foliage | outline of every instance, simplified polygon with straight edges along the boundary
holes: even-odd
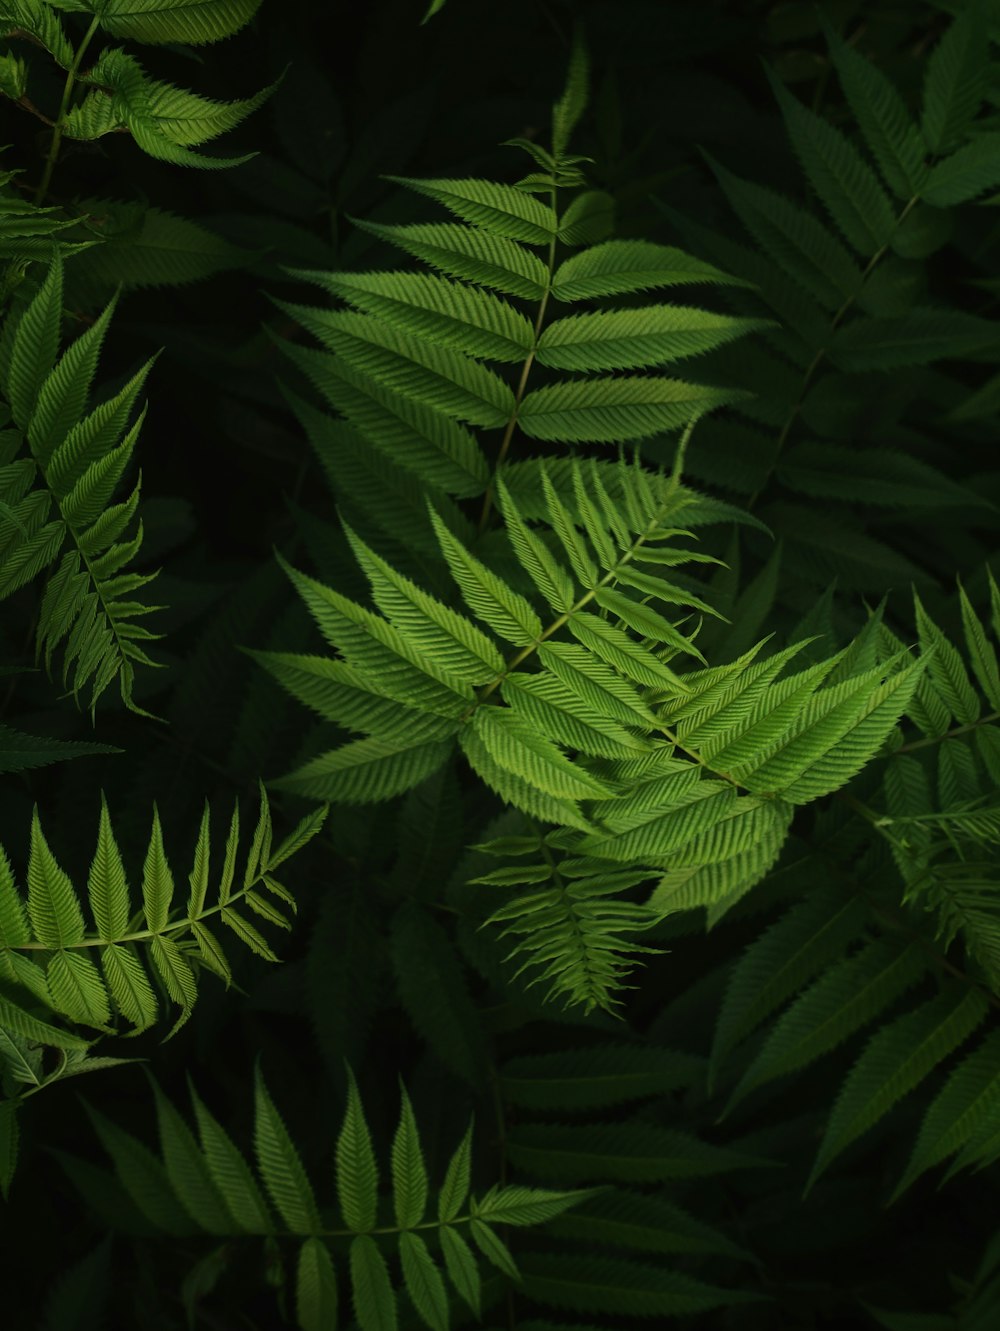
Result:
[[[1000,1138],[1000,609],[995,432],[1000,393],[995,206],[1000,199],[999,26],[987,0],[891,5],[615,0],[376,0],[321,26],[307,0],[0,0],[0,89],[11,111],[0,181],[0,1166],[12,1289],[45,1291],[11,1314],[44,1331],[119,1325],[373,1331],[480,1324],[494,1331],[621,1331],[676,1319],[714,1331],[857,1326],[977,1331],[998,1320]]]

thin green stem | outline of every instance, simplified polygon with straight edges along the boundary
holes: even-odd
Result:
[[[99,18],[95,14],[75,53],[67,72],[58,113],[54,125],[52,138],[47,155],[43,174],[35,195],[35,205],[41,205],[46,197],[60,149],[64,128],[79,70],[86,51],[99,26]]]
[[[550,296],[552,278],[554,273],[557,238],[554,234],[548,248],[546,287],[542,295],[537,312],[533,332],[533,342],[524,362],[515,394],[513,407],[505,428],[493,473],[486,490],[477,530],[481,534],[485,529],[492,509],[496,477],[508,454],[517,422],[520,406],[526,391],[529,376],[536,357],[537,348]],[[556,191],[553,187],[551,194],[551,204],[554,214],[556,210]]]
[[[1000,711],[994,711],[973,722],[949,730],[938,736],[930,736],[901,745],[886,756],[890,757],[897,753],[909,752],[941,743],[955,736],[971,732],[984,725],[1000,720]]]

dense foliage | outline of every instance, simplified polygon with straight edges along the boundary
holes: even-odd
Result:
[[[621,1331],[671,1321],[697,1328],[982,1331],[1000,1324],[1000,623],[997,416],[1000,411],[1000,12],[993,0],[510,0],[375,0],[332,18],[303,0],[0,0],[0,624],[0,1135],[5,1317],[39,1331],[212,1329]]]

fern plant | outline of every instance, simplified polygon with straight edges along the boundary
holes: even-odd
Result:
[[[132,420],[152,362],[144,364],[117,393],[87,410],[91,384],[114,303],[57,360],[62,316],[62,263],[57,253],[35,297],[20,311],[7,317],[0,340],[0,389],[10,405],[0,484],[3,523],[0,550],[0,595],[10,595],[60,559],[46,586],[36,630],[37,649],[50,669],[55,651],[63,646],[63,682],[71,676],[74,696],[89,685],[91,713],[102,693],[117,680],[125,706],[143,714],[133,695],[135,665],[155,665],[141,645],[157,636],[137,620],[154,609],[134,596],[156,576],[125,571],[142,545],[142,521],[132,533],[139,502],[138,483],[124,502],[109,504],[131,459],[145,413]]]
[[[358,1326],[365,1331],[397,1326],[397,1294],[383,1247],[392,1242],[408,1299],[422,1323],[436,1331],[446,1331],[451,1324],[444,1274],[460,1300],[481,1318],[484,1299],[483,1279],[473,1249],[510,1280],[521,1279],[515,1260],[496,1227],[544,1224],[594,1193],[593,1189],[566,1191],[496,1184],[478,1198],[471,1190],[472,1124],[450,1158],[430,1217],[428,1172],[416,1119],[405,1087],[391,1149],[391,1211],[379,1198],[379,1172],[372,1138],[353,1074],[349,1074],[347,1105],[334,1152],[339,1224],[328,1207],[320,1207],[301,1156],[257,1068],[254,1097],[254,1148],[258,1181],[234,1141],[190,1086],[200,1141],[153,1082],[162,1159],[104,1116],[90,1109],[90,1118],[115,1167],[117,1178],[129,1202],[157,1231],[173,1235],[195,1233],[236,1240],[260,1235],[271,1250],[283,1239],[299,1239],[293,1280],[296,1325],[304,1331],[323,1331],[337,1325],[341,1294],[331,1247],[346,1246],[350,1296]],[[73,1175],[76,1161],[68,1157],[64,1163]]]

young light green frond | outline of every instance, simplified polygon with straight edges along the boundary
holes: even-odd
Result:
[[[518,419],[522,430],[529,438],[546,441],[607,443],[640,439],[685,425],[716,407],[743,400],[748,395],[740,390],[697,385],[663,377],[626,376],[557,382],[528,393],[521,404]]]
[[[897,90],[881,71],[839,38],[829,25],[825,24],[826,38],[842,89],[867,146],[879,167],[886,182],[897,197],[905,202],[918,194],[927,173],[924,163],[924,150],[919,128],[913,123]]]
[[[50,849],[43,833],[36,808],[32,816],[30,849],[27,874],[28,894],[28,912],[35,935],[39,941],[49,947],[60,948],[81,942],[85,933],[83,916],[79,901],[69,877],[57,862]]]
[[[388,225],[356,220],[356,225],[373,235],[400,248],[446,275],[524,299],[538,301],[544,296],[549,281],[546,266],[539,257],[515,241],[480,229],[453,223]]]
[[[406,396],[351,368],[341,357],[331,357],[329,353],[280,342],[283,352],[307,375],[330,404],[336,408],[371,446],[402,464],[423,482],[460,498],[480,494],[488,484],[489,470],[484,453],[470,431],[455,419],[423,401]],[[442,393],[448,393],[448,381],[436,380],[432,373],[424,370],[422,381],[429,392],[440,386]],[[405,374],[406,367],[401,360],[396,369]]]
[[[924,665],[918,659],[885,679],[889,666],[879,667],[842,684],[821,690],[805,703],[789,729],[784,730],[776,746],[771,740],[766,747],[772,753],[761,762],[751,759],[729,765],[730,774],[752,791],[764,794],[779,793],[792,803],[807,803],[843,786],[874,756],[906,708]]]
[[[402,331],[378,317],[346,311],[332,311],[285,302],[275,302],[312,333],[356,373],[386,391],[425,405],[450,417],[489,429],[504,426],[515,408],[512,390],[492,371],[456,351],[409,332]]]
[[[411,1103],[405,1089],[401,1087],[401,1112],[392,1147],[392,1170],[394,1207],[397,1224],[403,1229],[415,1227],[423,1220],[427,1202],[428,1185],[427,1174],[417,1126]]]
[[[807,1185],[808,1190],[837,1154],[882,1118],[898,1100],[921,1081],[980,1025],[989,1007],[980,991],[960,985],[949,986],[934,998],[879,1030],[870,1040],[839,1091]]]
[[[279,1113],[270,1097],[258,1065],[255,1078],[255,1113],[254,1148],[259,1171],[272,1202],[291,1232],[303,1235],[315,1235],[322,1227],[312,1188],[298,1152]]]
[[[363,1233],[352,1240],[349,1252],[349,1258],[353,1306],[361,1331],[396,1331],[398,1324],[396,1300],[386,1262],[374,1239]]]
[[[964,664],[958,651],[927,614],[916,592],[914,592],[915,618],[922,652],[929,658],[926,667],[930,685],[953,718],[963,724],[971,724],[978,720],[981,710],[980,700],[970,681]]]
[[[512,186],[479,179],[414,179],[388,175],[388,180],[434,199],[463,220],[481,228],[491,235],[531,244],[549,243],[556,231],[557,221],[553,210],[534,197]]]
[[[354,731],[398,734],[403,726],[415,739],[434,739],[446,731],[440,712],[423,709],[418,699],[403,703],[397,700],[398,687],[390,695],[379,687],[379,676],[375,673],[361,674],[340,661],[327,657],[249,650],[248,654],[275,677],[289,693],[324,718]]]
[[[519,1186],[494,1186],[475,1203],[474,1212],[477,1217],[492,1224],[527,1225],[543,1223],[564,1213],[568,1208],[595,1195],[601,1189],[581,1189],[574,1192],[557,1192],[549,1190]]]
[[[538,656],[543,665],[572,693],[583,703],[609,719],[613,719],[625,726],[640,727],[644,730],[657,723],[655,715],[645,702],[636,686],[578,644],[549,641],[540,646]]]
[[[396,571],[365,544],[345,522],[343,529],[359,562],[370,582],[375,603],[391,622],[421,650],[442,663],[447,670],[476,684],[485,683],[504,671],[504,660],[494,643],[464,617],[421,590],[417,585]],[[462,547],[431,509],[429,511],[445,550]],[[483,567],[479,564],[480,573],[493,577]],[[477,563],[463,551],[471,562]]]
[[[497,296],[469,285],[428,274],[397,271],[358,273],[331,273],[295,270],[292,275],[311,280],[364,313],[376,316],[414,337],[425,338],[470,356],[505,362],[521,363],[535,342],[531,324],[525,316]]]
[[[101,964],[108,992],[115,1006],[124,1018],[134,1026],[135,1034],[154,1025],[158,1019],[159,1011],[157,1000],[142,964],[127,945],[113,945],[104,948],[101,953]]]
[[[98,1028],[109,1033],[111,1016],[106,990],[97,969],[89,959],[77,952],[59,950],[51,957],[46,970],[47,985],[55,1008],[75,1022]]]
[[[304,1241],[299,1251],[296,1273],[296,1318],[300,1331],[336,1331],[339,1299],[335,1268],[326,1243],[321,1238],[311,1237]]]
[[[704,283],[746,285],[741,279],[730,277],[710,264],[686,254],[679,249],[642,240],[609,240],[583,250],[563,261],[555,271],[552,281],[552,296],[559,301],[572,302],[668,286]]]
[[[100,27],[113,36],[130,38],[148,45],[178,42],[190,45],[209,44],[235,34],[252,20],[262,0],[109,0],[100,10]]]
[[[144,865],[143,882],[143,893],[144,909],[147,926],[153,933],[163,932],[167,924],[174,891],[173,876],[166,858],[158,812],[154,806],[152,829]]]
[[[73,49],[58,18],[47,5],[33,3],[33,0],[6,0],[0,15],[0,33],[5,37],[17,34],[28,34],[50,53],[57,64],[67,70],[73,61]]]
[[[587,1013],[598,1007],[612,1013],[621,1000],[618,993],[628,987],[623,981],[634,964],[635,954],[657,951],[623,939],[650,928],[660,917],[658,913],[619,896],[651,876],[646,869],[610,873],[607,864],[596,859],[583,861],[581,873],[563,877],[557,867],[548,863],[537,877],[520,878],[522,882],[544,882],[551,878],[551,885],[517,895],[490,915],[484,925],[504,924],[500,938],[519,937],[507,953],[508,962],[520,962],[515,977],[534,967],[528,986],[543,983],[550,1001],[561,997],[565,1006],[580,1004]]]
[[[443,669],[412,646],[381,617],[353,602],[317,580],[295,570],[278,555],[278,559],[328,642],[342,653],[347,663],[363,674],[375,674],[379,691],[414,706],[421,706],[442,716],[459,716],[473,696],[471,685]]]
[[[880,939],[868,943],[861,952],[841,960],[808,986],[771,1026],[763,1045],[733,1092],[725,1113],[758,1086],[808,1065],[882,1014],[900,995],[915,984],[927,971],[919,948],[915,945],[901,950]]]
[[[354,804],[377,802],[389,799],[410,789],[442,766],[453,751],[453,742],[446,738],[416,738],[411,741],[370,736],[343,745],[307,762],[273,783],[278,787],[313,799]],[[451,734],[458,733],[458,726],[451,726]]]
[[[403,1277],[406,1289],[413,1306],[423,1322],[434,1331],[450,1331],[449,1302],[443,1279],[422,1237],[409,1231],[405,1231],[399,1235],[399,1247]]]
[[[627,730],[614,719],[593,710],[575,693],[548,672],[530,675],[517,672],[507,676],[501,688],[503,699],[530,724],[563,746],[596,756],[612,758],[647,751],[650,745]]]
[[[513,711],[485,705],[473,712],[470,725],[490,755],[499,766],[527,781],[540,792],[562,799],[600,798],[615,794],[613,788],[589,774],[586,770],[563,756],[554,743],[540,735]]]
[[[576,611],[568,618],[567,627],[580,644],[598,659],[619,672],[626,679],[638,684],[668,691],[672,694],[682,694],[686,692],[684,681],[647,648],[637,643],[624,631],[600,616],[586,611]]]
[[[121,127],[129,131],[137,144],[150,156],[177,164],[211,169],[237,164],[249,158],[208,158],[190,151],[191,147],[204,143],[235,127],[275,91],[277,82],[249,98],[226,103],[212,101],[172,85],[149,79],[139,62],[120,48],[108,48],[87,75],[87,81],[107,91],[92,94],[94,105],[87,128],[92,134],[94,118],[106,97],[111,103],[109,121],[104,132]],[[72,122],[67,128],[71,137],[77,126]]]
[[[97,844],[88,879],[88,894],[91,912],[99,935],[108,940],[119,938],[126,932],[131,911],[128,886],[120,852],[111,825],[106,802],[102,794],[101,810]]]
[[[848,241],[859,254],[869,258],[889,241],[896,223],[893,207],[872,170],[849,141],[822,117],[807,109],[772,75],[771,80],[790,138],[807,176],[833,220]]]
[[[560,613],[567,611],[575,601],[572,577],[558,561],[538,534],[528,527],[504,481],[502,474],[497,475],[496,487],[510,542],[521,564],[552,609]]]
[[[443,554],[465,601],[472,611],[502,637],[518,646],[534,643],[542,634],[542,625],[536,613],[527,601],[467,550],[453,533],[447,528],[433,508],[429,506],[429,513]]]
[[[639,368],[664,364],[712,350],[750,332],[774,326],[769,320],[743,319],[711,313],[694,307],[654,305],[625,310],[611,310],[570,316],[548,324],[539,339],[537,357],[539,363],[557,369],[580,371]]]
[[[353,1073],[348,1070],[348,1095],[345,1115],[336,1146],[337,1191],[341,1214],[347,1227],[355,1233],[363,1233],[372,1229],[376,1223],[378,1180],[378,1174],[369,1130]],[[393,1176],[395,1185],[399,1152],[393,1151]]]

